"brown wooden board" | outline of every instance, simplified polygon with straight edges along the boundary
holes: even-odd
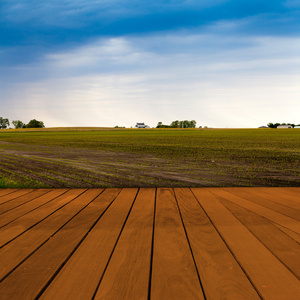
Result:
[[[84,195],[84,189],[73,189],[57,199],[60,205],[55,212],[51,211],[49,213],[50,215],[42,221],[37,224],[0,249],[0,260],[1,264],[0,273],[0,280],[5,276],[7,276],[14,268],[35,251],[72,218],[77,213],[86,205]],[[0,230],[2,231],[4,227]],[[29,214],[25,216],[31,215]]]
[[[273,222],[274,225],[289,236],[299,244],[300,244],[300,234],[297,234],[297,233],[286,228],[280,225]]]
[[[151,284],[151,299],[204,299],[202,289],[189,245],[185,233],[172,189],[160,188],[157,191],[156,208],[154,237],[152,275]]]
[[[294,201],[300,204],[300,188],[293,188],[295,189],[289,188],[284,188],[274,187],[276,188],[272,188],[272,190],[265,189],[264,191],[265,191],[268,193],[274,194],[279,197],[284,199],[287,202]]]
[[[233,189],[226,188],[225,190],[235,195],[243,198],[259,205],[263,206],[267,208],[275,211],[281,214],[285,215],[298,221],[300,221],[300,209],[299,211],[292,208],[283,204],[284,203],[280,204],[276,202],[267,199],[258,195],[249,192],[249,188],[248,190],[242,188],[238,189],[237,188]]]
[[[286,189],[287,191],[288,192],[298,195],[300,194],[300,187],[291,187],[287,188],[284,188],[284,193]],[[297,202],[300,202],[300,200],[298,196],[297,198]]]
[[[107,265],[132,205],[138,190],[134,188],[130,189],[123,189],[116,199],[103,215],[92,230],[65,265],[42,295],[40,299],[70,299],[74,300],[79,299],[92,299],[95,292]]]
[[[258,238],[285,266],[300,280],[300,245],[291,238],[276,227],[273,223],[266,219],[248,210],[225,199],[219,200],[232,212],[234,216]]]
[[[0,192],[0,204],[1,202],[1,197],[6,195],[8,194],[12,194],[14,192],[20,190],[18,189],[1,189]]]
[[[260,299],[254,288],[234,258],[224,242],[195,198],[190,189],[184,188],[180,189],[176,187],[175,193],[183,220],[191,246],[205,294],[206,298],[211,300],[218,299]]]
[[[221,189],[215,189],[211,192],[214,194],[220,196],[246,208],[249,210],[254,212],[266,218],[287,228],[297,233],[300,233],[300,222],[297,221],[291,218],[257,204],[240,197],[228,192],[228,191]]]
[[[214,190],[212,194],[209,190],[193,188],[192,190],[195,195],[218,231],[253,284],[257,290],[264,299],[293,300],[298,300],[300,292],[300,282],[262,243],[258,241],[256,237],[239,221],[219,201],[214,194],[222,194],[220,189],[218,193]]]
[[[11,201],[4,203],[1,205],[0,206],[0,215],[6,212],[23,205],[33,200],[38,197],[47,193],[51,191],[51,189],[38,189],[34,191],[32,191],[32,192],[17,198]]]
[[[293,209],[300,211],[300,201],[296,201],[296,198],[290,197],[282,198],[284,197],[279,196],[278,191],[277,192],[272,188],[244,188],[242,189],[254,195],[256,195],[264,198],[276,203],[287,206]]]
[[[0,218],[0,227],[1,227],[9,223],[30,212],[49,202],[54,200],[59,196],[68,191],[68,189],[56,189],[34,199],[33,200],[15,208],[14,209],[2,214]]]
[[[45,243],[23,263],[8,277],[0,284],[0,293],[4,299],[12,299],[13,296],[17,299],[32,299],[38,297],[51,279],[65,263],[74,250],[82,241],[100,217],[107,207],[114,199],[120,191],[119,189],[111,189],[100,195],[101,189],[89,189],[84,195],[84,200],[90,203]]]
[[[79,195],[84,192],[84,189],[77,189],[79,190],[74,189],[69,191],[65,194],[57,198],[55,202],[50,202],[31,212],[23,216],[8,224],[1,229],[0,243],[0,247],[1,247],[21,234],[26,231],[30,228],[38,223],[45,218],[46,218],[60,208],[65,205]]]
[[[35,189],[20,189],[22,190],[18,190],[12,193],[9,193],[1,197],[0,198],[0,209],[3,204],[4,206],[4,203],[12,201],[17,198],[32,192]]]
[[[101,299],[148,299],[151,259],[151,251],[154,213],[155,189],[144,189],[140,190],[128,219],[106,270],[94,300]]]

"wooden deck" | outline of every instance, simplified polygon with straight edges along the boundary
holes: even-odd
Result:
[[[156,188],[106,189],[24,189],[20,190],[6,189],[0,191],[0,299],[115,299],[249,299],[300,299],[300,188]]]

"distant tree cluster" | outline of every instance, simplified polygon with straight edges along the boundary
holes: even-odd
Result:
[[[189,121],[187,120],[182,121],[176,120],[177,121],[173,121],[170,125],[165,125],[161,122],[158,122],[156,128],[195,128],[196,126],[196,121],[194,120]]]
[[[270,128],[276,128],[281,125],[289,125],[293,127],[294,128],[296,126],[300,126],[300,124],[297,125],[289,123],[269,123],[266,125]]]
[[[12,123],[16,129],[27,128],[44,128],[45,126],[43,122],[42,121],[38,121],[35,119],[31,119],[28,124],[26,124],[19,120],[13,120]],[[0,129],[7,129],[10,124],[9,120],[6,118],[0,117]]]
[[[0,129],[6,129],[10,124],[8,119],[6,118],[0,117]]]

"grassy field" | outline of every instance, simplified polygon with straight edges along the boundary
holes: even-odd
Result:
[[[36,130],[0,130],[0,188],[7,187],[127,187],[168,186],[172,187],[181,186],[300,186],[300,129],[215,129],[123,129],[101,128],[48,128]]]

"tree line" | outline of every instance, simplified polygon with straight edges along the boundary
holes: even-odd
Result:
[[[276,128],[281,125],[289,125],[293,127],[294,128],[296,126],[300,126],[300,124],[297,125],[289,123],[269,123],[266,125],[270,128]]]
[[[45,126],[43,122],[35,119],[31,119],[28,124],[26,124],[19,120],[13,120],[12,123],[14,125],[15,129],[28,128],[44,128]],[[0,117],[0,129],[5,129],[9,127],[10,125],[9,119],[7,118]]]
[[[170,125],[165,125],[161,122],[158,122],[156,128],[195,128],[196,126],[196,121],[194,120],[189,121],[187,120],[182,121],[176,120],[177,121],[172,121]]]

